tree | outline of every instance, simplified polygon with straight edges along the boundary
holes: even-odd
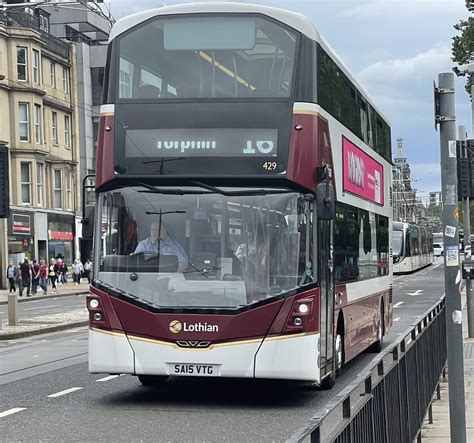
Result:
[[[470,17],[466,20],[462,20],[458,23],[454,25],[455,30],[460,32],[460,35],[453,36],[452,51],[452,60],[459,65],[462,65],[470,63],[474,61],[474,17]],[[474,13],[474,0],[466,0],[466,7],[470,13]],[[470,95],[471,78],[474,74],[469,74],[466,85],[466,90]]]

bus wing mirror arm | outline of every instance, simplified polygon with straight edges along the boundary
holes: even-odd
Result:
[[[93,237],[94,224],[95,214],[95,206],[87,205],[86,196],[86,189],[95,189],[95,185],[87,184],[89,179],[95,178],[95,174],[89,174],[84,177],[82,185],[82,221],[81,219],[82,227],[82,238],[87,239],[92,239]]]
[[[333,220],[335,217],[335,196],[333,184],[328,181],[317,184],[316,191],[316,199],[317,215],[320,220]]]

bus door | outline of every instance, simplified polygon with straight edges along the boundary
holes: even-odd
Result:
[[[333,239],[332,232],[333,222],[329,220],[320,220],[318,232],[319,266],[320,296],[320,357],[321,377],[331,371],[333,358],[334,336],[334,295],[333,272]]]

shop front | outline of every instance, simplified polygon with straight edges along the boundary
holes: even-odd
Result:
[[[69,265],[73,262],[74,254],[75,217],[71,215],[56,214],[48,213],[48,249],[50,258],[60,258]]]
[[[32,213],[13,211],[12,212],[8,220],[8,254],[9,260],[13,260],[16,265],[21,262],[26,258],[30,259],[34,258],[34,218]]]

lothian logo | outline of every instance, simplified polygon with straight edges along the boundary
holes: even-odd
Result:
[[[170,332],[176,334],[182,331],[189,332],[218,332],[218,325],[214,325],[205,323],[197,322],[193,324],[187,324],[185,321],[183,324],[178,320],[174,320],[170,322],[169,327]]]

